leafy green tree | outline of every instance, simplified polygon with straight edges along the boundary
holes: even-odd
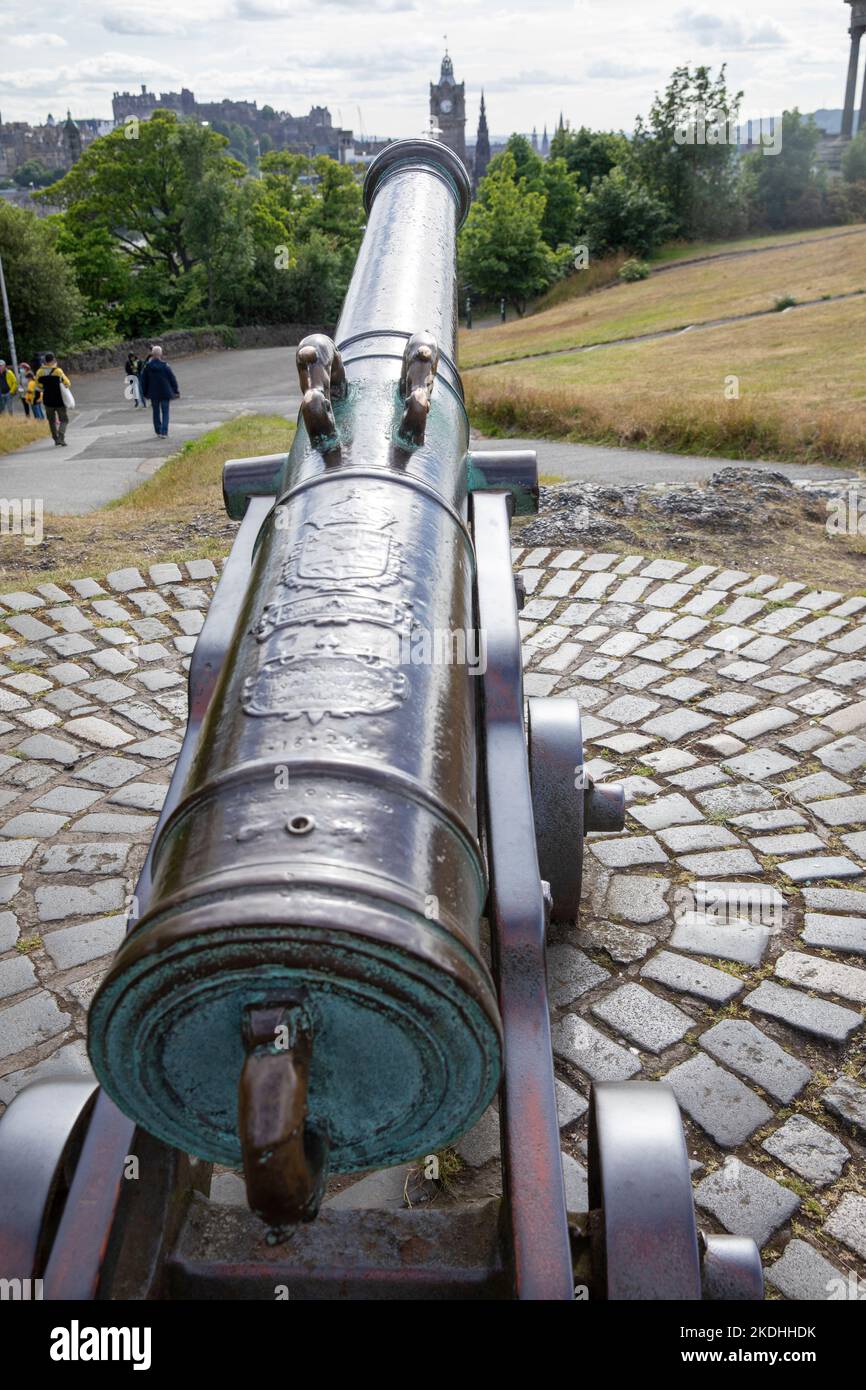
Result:
[[[848,183],[866,183],[866,125],[848,145],[843,157],[842,164],[843,176]]]
[[[127,126],[93,142],[69,172],[45,194],[37,194],[66,210],[69,231],[77,237],[90,227],[109,230],[135,269],[160,270],[172,282],[193,268],[196,259],[187,234],[187,216],[199,184],[209,170],[217,174],[226,190],[245,174],[244,166],[227,156],[225,138],[211,129],[178,118],[174,112],[158,110],[138,127],[137,138],[127,139]]]
[[[482,181],[478,198],[472,207],[461,235],[459,244],[462,278],[470,283],[475,292],[486,299],[506,298],[520,314],[524,314],[528,299],[546,289],[558,273],[557,261],[544,239],[542,230],[546,201],[544,193],[527,189],[525,182],[516,180],[517,164],[510,150],[501,156]]]
[[[48,169],[41,160],[33,158],[27,161],[18,167],[13,176],[14,183],[19,187],[25,188],[31,185],[38,187],[44,187],[50,185],[62,176],[62,171],[58,169]]]
[[[616,168],[597,182],[583,200],[581,219],[581,231],[593,257],[599,257],[623,249],[638,258],[652,254],[670,233],[670,215],[664,204],[636,182],[622,169]]]
[[[495,175],[504,169],[513,170],[511,176],[524,193],[531,192],[543,195],[546,200],[542,226],[542,236],[552,250],[563,244],[573,245],[578,220],[579,186],[576,176],[571,173],[562,159],[554,158],[545,161],[533,150],[530,142],[524,135],[512,134],[505,149],[490,161],[486,174]],[[478,192],[478,201],[484,202],[487,197],[483,180]]]
[[[546,203],[542,226],[542,235],[552,250],[563,244],[573,246],[577,234],[581,197],[577,176],[569,171],[565,160],[561,158],[551,158],[543,163],[543,189],[546,196]]]
[[[524,135],[512,134],[509,139],[504,150],[492,158],[488,166],[487,173],[495,173],[505,165],[510,158],[514,165],[513,179],[517,182],[524,179],[527,190],[538,192],[544,192],[544,162],[538,153],[532,149],[530,141]]]
[[[133,274],[129,261],[119,249],[115,240],[107,229],[89,225],[74,235],[64,214],[56,214],[45,221],[57,227],[56,248],[72,268],[77,285],[84,298],[84,309],[78,329],[78,341],[85,342],[103,340],[128,331],[126,308],[132,287]]]
[[[70,264],[57,249],[57,227],[38,218],[30,211],[18,209],[0,200],[0,249],[19,356],[31,361],[38,350],[64,351],[74,342],[84,307]],[[5,325],[0,318],[0,353],[9,361],[10,349],[5,334]]]
[[[604,177],[615,167],[623,163],[628,152],[628,142],[624,136],[615,133],[593,131],[585,126],[574,132],[568,126],[561,126],[554,134],[550,147],[550,160],[564,158],[569,172],[577,176],[580,185],[589,191],[597,180]]]
[[[770,156],[756,151],[743,161],[742,185],[753,225],[776,230],[791,226],[818,225],[822,219],[823,184],[816,171],[816,154],[821,135],[812,117],[804,118],[798,109],[783,112],[781,148],[777,154]]]
[[[727,87],[726,68],[723,64],[715,78],[706,66],[676,68],[663,95],[655,95],[647,122],[638,117],[628,159],[624,165],[656,199],[670,209],[673,235],[690,238],[712,233],[731,233],[738,228],[738,208],[735,131],[742,92],[732,93]]]

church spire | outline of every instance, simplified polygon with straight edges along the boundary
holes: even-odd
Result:
[[[490,159],[490,145],[484,93],[482,89],[481,97],[480,112],[476,139],[473,172],[473,186],[476,193],[480,182],[486,172]]]

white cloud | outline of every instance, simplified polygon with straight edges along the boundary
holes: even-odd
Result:
[[[54,33],[40,33],[36,34],[29,34],[13,35],[7,38],[4,35],[4,40],[9,46],[24,50],[37,49],[48,47],[65,47],[68,43],[63,37]]]
[[[686,7],[676,14],[673,28],[681,33],[692,36],[702,45],[731,50],[777,48],[787,46],[788,40],[782,28],[769,18],[763,16],[756,21],[745,23],[720,12],[696,10],[692,7]]]
[[[127,10],[106,13],[102,19],[103,27],[110,32],[126,36],[134,36],[149,37],[153,35],[174,36],[184,36],[188,31],[185,25],[170,14],[153,13],[149,10],[140,13]]]

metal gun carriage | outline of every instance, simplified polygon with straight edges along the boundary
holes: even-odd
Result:
[[[545,968],[546,926],[578,917],[584,835],[623,828],[623,792],[585,776],[579,708],[569,699],[523,701],[518,616],[521,598],[510,569],[510,521],[539,505],[534,455],[472,450],[456,356],[456,233],[469,205],[469,180],[459,159],[435,140],[393,143],[371,165],[364,190],[369,220],[335,338],[308,337],[296,351],[304,403],[289,454],[226,463],[225,506],[241,525],[191,662],[187,734],[139,883],[129,932],[90,1009],[89,1050],[100,1087],[81,1081],[38,1083],[17,1097],[0,1123],[0,1274],[42,1280],[46,1298],[272,1298],[276,1282],[298,1297],[571,1299],[577,1278],[603,1299],[760,1298],[760,1262],[751,1242],[697,1234],[680,1112],[668,1087],[640,1082],[595,1085],[590,1098],[589,1216],[570,1224],[564,1199]],[[384,1213],[319,1209],[328,1175],[386,1167],[435,1151],[468,1131],[500,1092],[504,1198],[477,1206]],[[220,1207],[206,1197],[212,1163],[243,1167],[250,1212]],[[490,923],[490,960],[480,938],[483,919]],[[140,1181],[125,1180],[131,1155]]]

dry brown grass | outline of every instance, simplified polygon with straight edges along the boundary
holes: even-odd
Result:
[[[486,368],[466,374],[467,404],[477,425],[503,432],[748,459],[755,458],[861,466],[866,462],[866,297],[794,310],[790,313],[641,344],[623,345]],[[739,399],[725,399],[726,382],[735,375],[739,382]]]
[[[866,227],[860,233],[835,240],[784,247],[758,255],[691,264],[639,282],[618,285],[579,299],[570,298],[545,311],[519,320],[461,334],[460,355],[462,369],[678,328],[721,318],[772,310],[776,301],[790,295],[799,302],[866,290]]]
[[[86,575],[100,577],[116,568],[199,558],[217,559],[227,553],[238,525],[228,520],[224,511],[221,484],[222,467],[227,458],[282,452],[289,448],[295,427],[281,416],[240,416],[192,442],[187,443],[160,470],[130,494],[87,516],[47,516],[43,544],[25,550],[18,536],[0,536],[0,585],[9,590],[42,582],[62,583]]]
[[[10,415],[7,411],[0,415],[0,456],[10,453],[49,435],[48,421],[38,421],[18,413],[16,408],[16,414]]]

